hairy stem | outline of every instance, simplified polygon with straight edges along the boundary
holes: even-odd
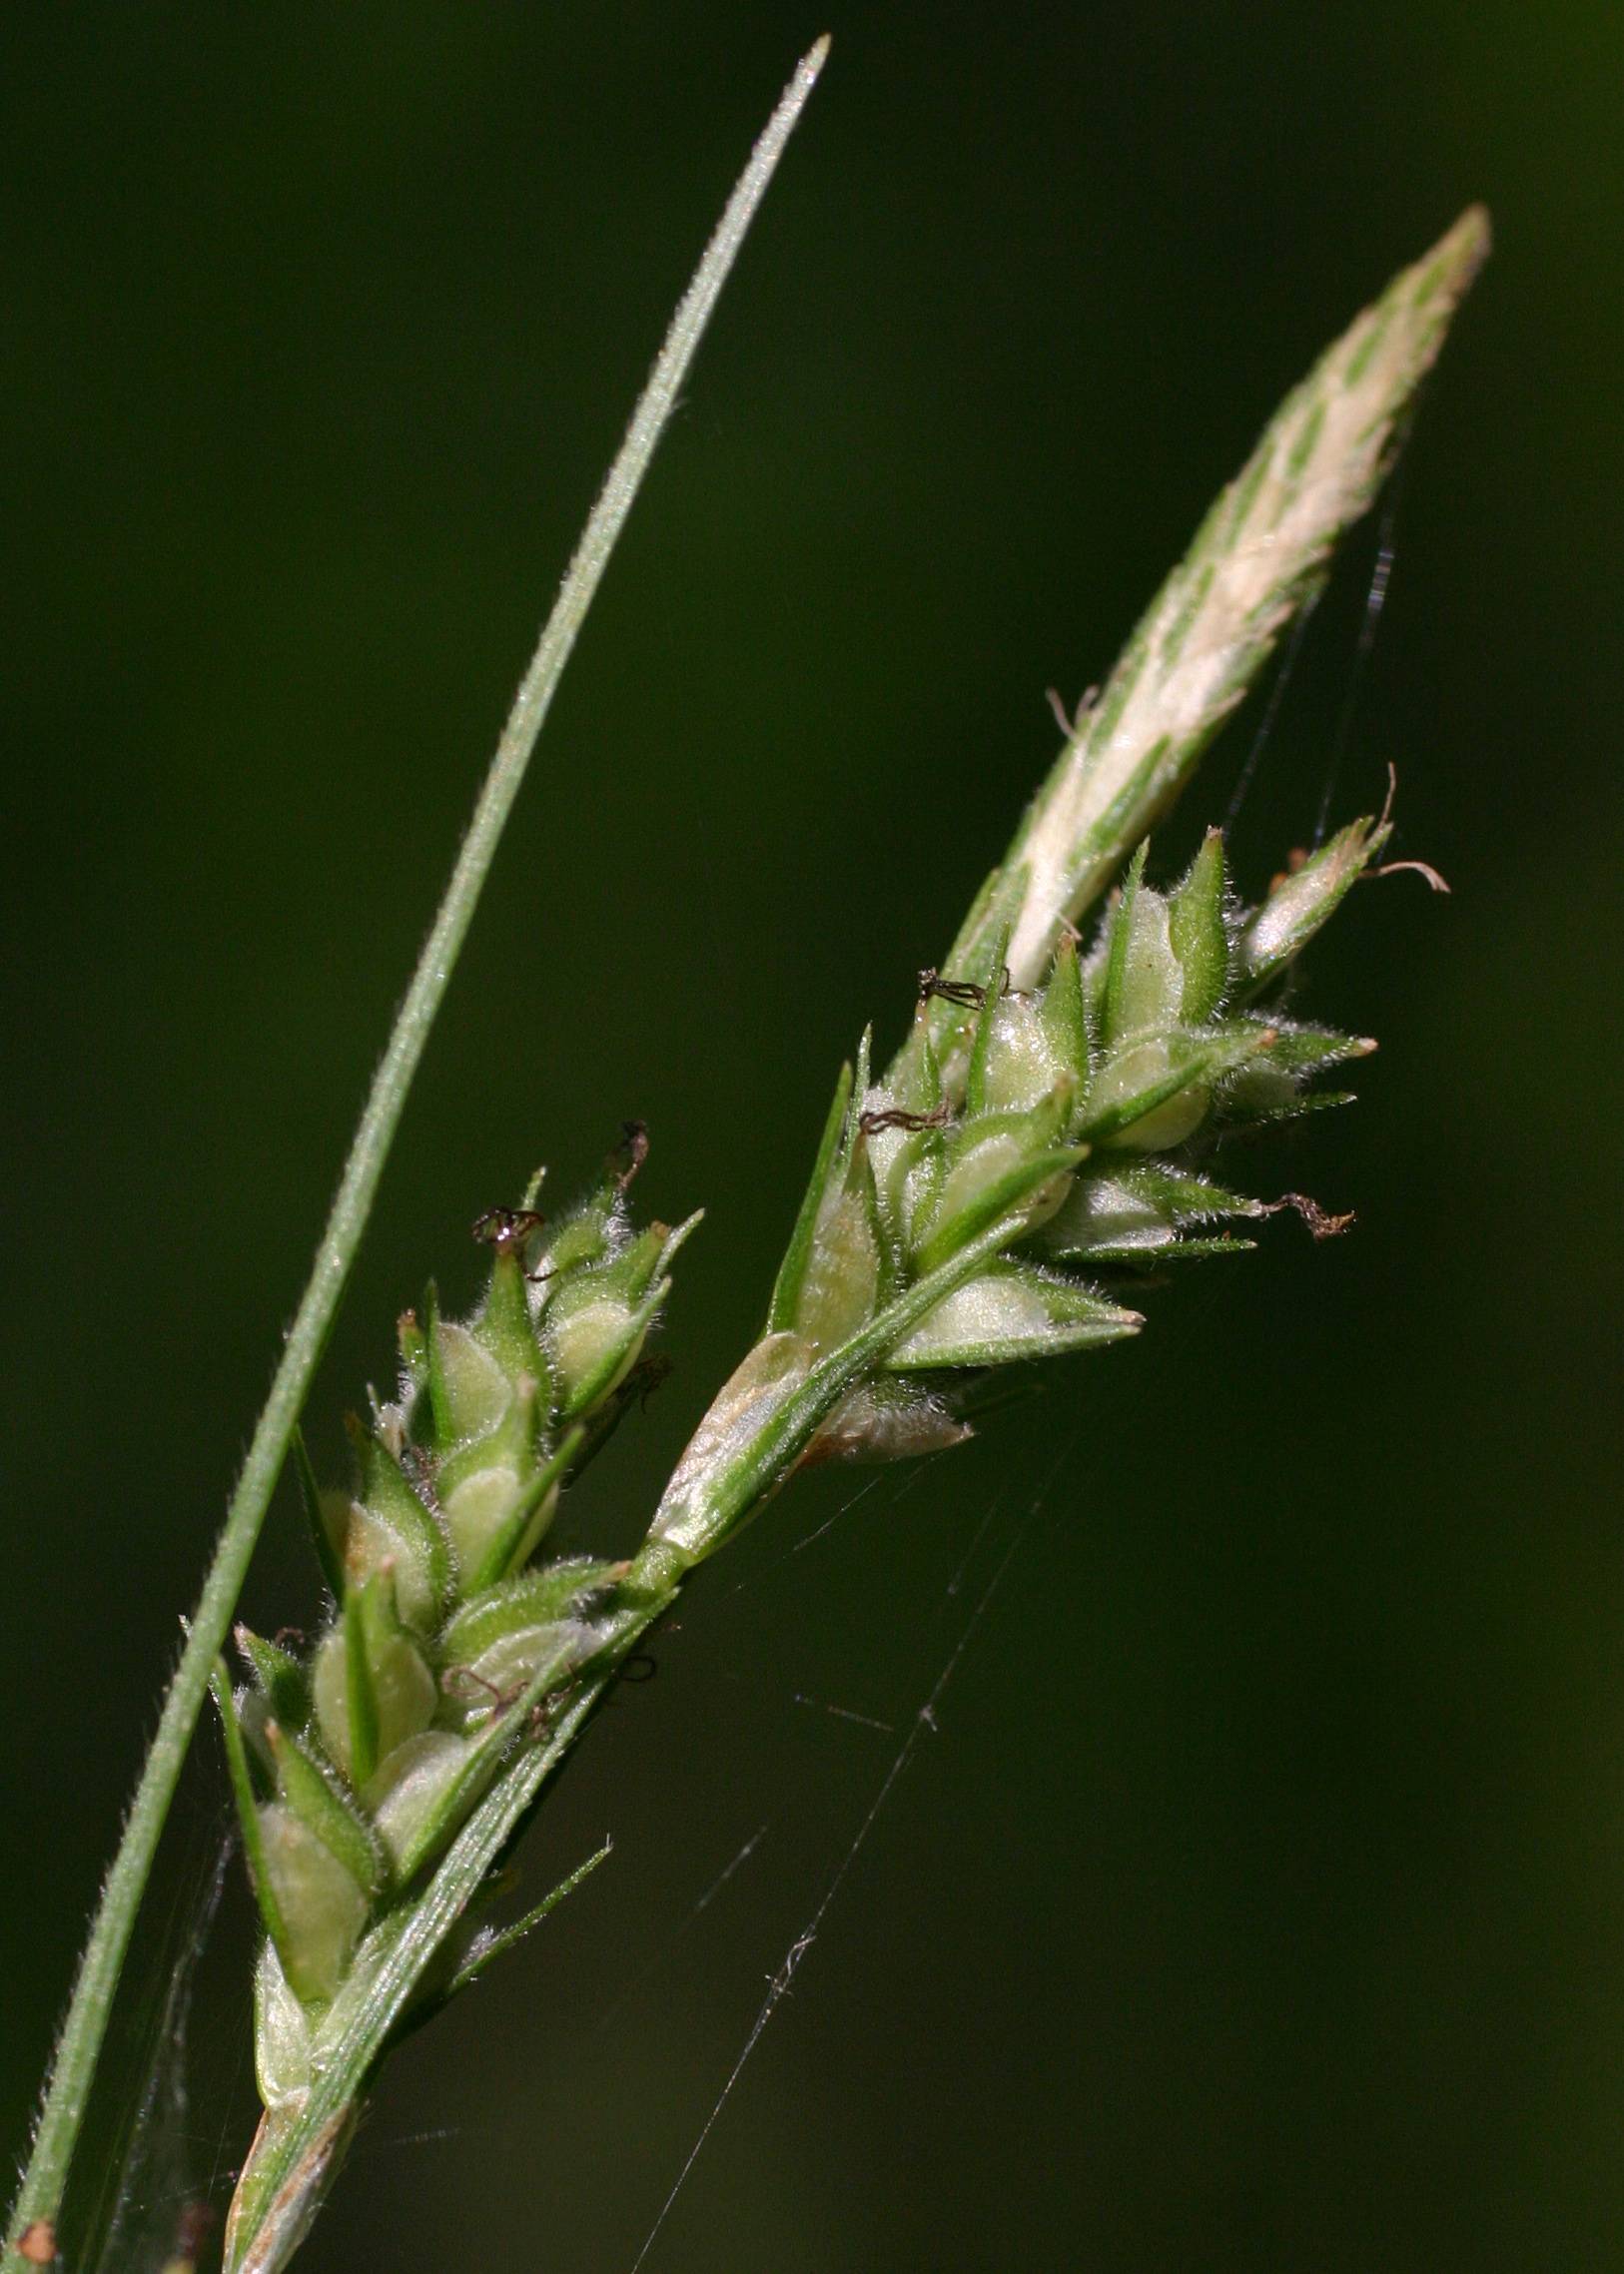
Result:
[[[409,1090],[554,692],[728,273],[825,58],[826,40],[802,61],[757,145],[675,315],[622,444],[596,500],[500,737],[451,876],[373,1082],[310,1276],[254,1433],[81,1960],[30,2157],[8,2229],[6,2268],[35,2264],[54,2231],[114,1995],[168,1810],[293,1432],[348,1279]]]

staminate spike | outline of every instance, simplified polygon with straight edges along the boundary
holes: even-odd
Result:
[[[999,922],[1015,920],[1009,961],[1017,988],[1038,982],[1066,920],[1074,921],[1111,880],[1123,858],[1180,793],[1216,730],[1252,684],[1282,629],[1319,587],[1335,539],[1368,507],[1390,460],[1394,432],[1489,248],[1488,216],[1473,206],[1420,262],[1401,272],[1287,396],[1242,470],[1208,513],[1187,555],[1146,612],[1099,700],[1079,721],[953,953],[954,968],[971,963],[997,909]],[[1008,883],[1018,867],[1026,872],[1016,894]]]

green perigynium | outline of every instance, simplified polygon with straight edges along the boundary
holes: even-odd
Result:
[[[298,2247],[392,2037],[462,1986],[507,1938],[480,1922],[510,1836],[631,1651],[685,1580],[806,1461],[894,1459],[956,1442],[967,1389],[998,1366],[1107,1345],[1139,1332],[1145,1267],[1250,1247],[1234,1230],[1290,1204],[1327,1229],[1311,1201],[1246,1196],[1225,1159],[1228,1139],[1335,1100],[1318,1079],[1365,1056],[1372,1043],[1295,1015],[1293,964],[1389,842],[1388,814],[1353,821],[1246,901],[1212,830],[1182,876],[1163,875],[1145,838],[1321,574],[1337,533],[1369,503],[1401,415],[1487,246],[1484,219],[1472,212],[1328,353],[1283,407],[1145,619],[1097,705],[1082,719],[940,971],[923,974],[907,1037],[881,1072],[868,1037],[841,1076],[760,1336],[701,1420],[632,1559],[617,1563],[545,1552],[559,1496],[641,1390],[675,1250],[692,1226],[635,1225],[627,1192],[645,1145],[635,1130],[582,1203],[551,1219],[524,1205],[480,1219],[493,1253],[485,1295],[469,1319],[445,1319],[432,1292],[401,1322],[399,1395],[352,1425],[355,1475],[344,1493],[322,1494],[304,1463],[306,1502],[334,1606],[313,1648],[297,1656],[239,1629],[245,1687],[215,1681],[265,1936],[256,1985],[257,2067],[267,2114],[242,2178],[228,2236],[227,2266],[268,2274]]]
[[[529,1208],[495,1213],[480,1225],[495,1250],[483,1301],[465,1323],[444,1318],[431,1286],[420,1310],[400,1321],[401,1393],[365,1421],[351,1417],[356,1475],[349,1490],[320,1494],[307,1479],[306,1502],[335,1607],[314,1649],[303,1660],[239,1627],[237,1638],[250,1684],[235,1697],[223,1676],[216,1685],[252,1873],[267,1929],[266,1992],[316,2005],[334,1998],[369,1919],[440,1853],[488,1785],[507,1744],[500,1709],[544,1668],[555,1689],[594,1654],[593,1610],[618,1568],[580,1557],[536,1565],[561,1492],[638,1393],[641,1349],[671,1283],[663,1270],[692,1226],[631,1228],[624,1195],[638,1153],[613,1160],[588,1198],[553,1228]]]
[[[561,1694],[615,1639],[614,1607],[629,1567],[581,1556],[539,1559],[561,1492],[646,1387],[645,1343],[671,1285],[665,1269],[694,1224],[634,1226],[626,1195],[647,1143],[635,1127],[584,1200],[550,1223],[533,1206],[492,1211],[475,1227],[493,1253],[482,1301],[465,1321],[443,1316],[433,1287],[399,1323],[399,1395],[350,1423],[355,1473],[347,1490],[321,1492],[300,1449],[302,1484],[319,1560],[334,1595],[328,1622],[309,1651],[298,1656],[239,1627],[236,1638],[248,1682],[235,1693],[223,1667],[215,1685],[248,1864],[266,1931],[256,1981],[257,2073],[268,2116],[245,2175],[227,2248],[251,2256],[265,2205],[256,2182],[277,2160],[348,2013],[340,1993],[366,1975],[367,1936],[441,1859],[526,1734],[540,1736],[540,1700]],[[477,1957],[477,1904],[470,1905],[429,1994],[445,1996]]]
[[[1137,1333],[1144,1319],[1120,1297],[1136,1269],[1251,1243],[1191,1228],[1264,1215],[1273,1204],[1242,1196],[1211,1171],[1225,1137],[1329,1102],[1310,1088],[1315,1075],[1368,1054],[1372,1042],[1288,1017],[1277,1001],[1291,961],[1387,839],[1386,823],[1363,821],[1337,842],[1361,847],[1359,864],[1308,861],[1251,909],[1232,896],[1218,832],[1210,833],[1187,873],[1165,892],[1147,882],[1148,846],[1139,847],[1089,946],[1065,937],[1037,988],[1013,986],[1005,931],[988,934],[981,959],[948,977],[925,973],[910,1035],[883,1078],[870,1079],[868,1038],[841,1080],[761,1339],[732,1379],[672,1479],[650,1534],[693,1562],[710,1553],[799,1459],[889,1459],[950,1444],[965,1431],[955,1412],[966,1378],[1000,1365],[1104,1345]],[[1281,929],[1280,902],[1290,903],[1286,952],[1258,958],[1254,942]]]

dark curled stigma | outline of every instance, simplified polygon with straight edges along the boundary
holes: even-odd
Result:
[[[896,1130],[915,1132],[946,1126],[950,1118],[950,1107],[945,1100],[930,1112],[922,1114],[898,1109],[877,1110],[863,1113],[858,1117],[858,1129],[866,1136]]]
[[[522,1694],[523,1683],[505,1692],[468,1666],[456,1666],[447,1670],[441,1678],[440,1687],[446,1695],[472,1705],[487,1704],[492,1714],[506,1713]]]
[[[985,1006],[987,990],[976,982],[947,979],[932,968],[919,973],[919,1001],[924,1002],[935,998],[963,1008],[981,1009]]]
[[[647,1125],[638,1120],[628,1120],[622,1124],[620,1141],[609,1156],[609,1163],[622,1192],[628,1186],[647,1157],[650,1143]]]
[[[924,1002],[936,998],[962,1008],[983,1009],[987,1002],[990,990],[976,982],[947,979],[932,968],[919,973],[919,1001]],[[1016,1000],[1030,1000],[1026,993],[1012,989],[1010,969],[1006,963],[1002,970],[996,994]]]
[[[471,1236],[480,1243],[492,1245],[502,1252],[513,1252],[542,1227],[546,1218],[534,1209],[513,1209],[498,1207],[485,1210],[471,1225]]]

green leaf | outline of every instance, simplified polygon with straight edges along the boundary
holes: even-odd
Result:
[[[590,513],[514,701],[361,1117],[313,1267],[253,1437],[101,1899],[65,2019],[26,2171],[7,2224],[8,2250],[31,2228],[55,2226],[134,1923],[173,1796],[287,1448],[335,1319],[411,1085],[556,688],[742,242],[827,53],[823,39],[803,61],[757,144],[672,320],[619,451]],[[252,2254],[258,2274],[276,2274],[303,2234],[348,2135],[360,2076],[342,2078],[339,2104],[314,2125],[276,2185],[251,2205],[240,2196],[227,2241],[234,2274]]]

